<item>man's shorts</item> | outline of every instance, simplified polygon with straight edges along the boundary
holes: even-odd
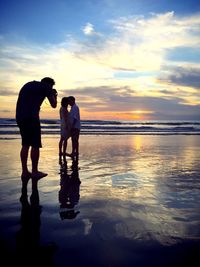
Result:
[[[22,140],[22,145],[25,146],[31,146],[35,148],[40,148],[42,147],[41,140],[41,131],[40,120],[38,119],[31,118],[29,119],[17,120],[17,122],[20,132]]]

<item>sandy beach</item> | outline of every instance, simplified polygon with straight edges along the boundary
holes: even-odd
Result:
[[[69,158],[65,161],[59,162],[58,151],[59,136],[42,136],[43,145],[39,165],[41,171],[48,172],[48,176],[38,182],[38,189],[32,194],[31,180],[28,185],[27,198],[20,199],[22,191],[20,178],[21,172],[21,165],[19,155],[21,145],[20,139],[0,140],[1,153],[0,158],[1,175],[0,180],[0,206],[1,214],[0,221],[1,249],[8,266],[14,262],[26,266],[43,264],[47,266],[105,266],[109,267],[150,266],[198,266],[199,262],[200,235],[200,173],[199,169],[200,149],[200,135],[144,135],[120,135],[116,136],[108,135],[80,135],[80,156],[78,162],[74,162]],[[195,259],[199,261],[195,264],[190,261]]]

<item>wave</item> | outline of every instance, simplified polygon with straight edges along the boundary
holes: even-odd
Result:
[[[125,134],[129,135],[140,134],[153,134],[157,135],[173,134],[181,134],[200,135],[200,121],[122,121],[88,120],[81,120],[81,134],[100,135],[110,134],[114,135]],[[19,135],[19,130],[16,123],[15,119],[5,118],[0,118],[0,133],[1,139],[8,135]],[[42,134],[51,135],[60,135],[60,120],[52,119],[41,119],[41,126]]]

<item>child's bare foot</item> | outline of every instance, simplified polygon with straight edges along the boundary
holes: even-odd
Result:
[[[79,154],[75,152],[73,154],[73,152],[70,154],[69,155],[71,158],[78,157]]]
[[[35,173],[32,173],[32,177],[33,179],[40,180],[40,179],[45,177],[49,174],[45,173],[39,171]]]
[[[71,157],[71,154],[67,153],[64,153],[63,156],[66,156]]]

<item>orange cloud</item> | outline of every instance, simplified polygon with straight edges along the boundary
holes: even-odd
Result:
[[[107,112],[103,111],[93,112],[89,112],[82,109],[81,112],[81,117],[82,119],[97,120],[147,120],[152,119],[150,115],[151,114],[154,112],[148,111],[135,111],[127,112],[111,111]]]

